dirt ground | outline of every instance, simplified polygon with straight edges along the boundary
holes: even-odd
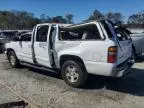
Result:
[[[131,69],[131,73],[127,76],[118,80],[107,77],[97,76],[93,75],[89,75],[88,78],[87,84],[83,88],[79,89],[73,88],[64,83],[64,81],[58,77],[58,75],[45,69],[43,69],[32,67],[24,66],[21,68],[17,69],[11,68],[7,60],[6,59],[5,55],[0,55],[0,103],[15,101],[24,99],[35,106],[41,108],[143,108],[144,106],[144,57],[139,57],[132,70]]]

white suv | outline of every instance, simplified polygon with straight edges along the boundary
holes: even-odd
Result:
[[[124,31],[119,28],[114,28],[110,22],[105,20],[103,21],[95,21],[87,23],[72,25],[50,24],[47,23],[43,24],[39,24],[34,27],[32,35],[26,34],[19,37],[15,37],[14,41],[6,45],[7,51],[7,56],[10,63],[13,67],[19,66],[22,62],[31,64],[33,65],[42,66],[53,69],[59,69],[62,75],[62,77],[66,83],[73,87],[77,87],[82,86],[85,82],[87,78],[87,74],[89,73],[97,75],[111,76],[116,77],[120,77],[129,72],[129,71],[134,63],[133,57],[132,42],[128,35]]]

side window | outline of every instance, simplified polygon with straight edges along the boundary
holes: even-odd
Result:
[[[36,41],[39,42],[47,42],[47,38],[49,26],[45,25],[47,26],[41,26],[37,28]]]
[[[31,41],[31,34],[24,34],[26,35],[22,35],[21,38],[22,41]]]
[[[132,33],[127,30],[123,30],[123,31],[125,35],[128,40],[131,40],[130,33]]]
[[[91,40],[101,39],[100,34],[97,27],[96,26],[91,29],[84,31],[82,38],[82,39]]]
[[[119,41],[122,41],[130,39],[130,38],[127,33],[123,30],[119,29],[116,29],[116,33]]]
[[[60,28],[60,32],[59,37],[60,40],[94,40],[101,39],[101,37],[97,27],[95,24],[90,24],[88,25],[84,25],[76,27],[68,28],[69,29],[65,28]]]

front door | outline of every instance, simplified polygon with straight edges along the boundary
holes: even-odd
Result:
[[[48,51],[48,37],[47,39],[49,32],[49,25],[40,25],[42,26],[37,26],[36,30],[37,28],[35,35],[36,35],[35,38],[34,47],[34,51],[36,63],[37,63],[44,66],[49,67],[50,67],[50,63]]]

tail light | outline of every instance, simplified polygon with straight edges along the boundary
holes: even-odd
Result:
[[[109,47],[108,50],[108,63],[116,63],[117,59],[117,47],[115,46],[111,46],[113,47]]]

